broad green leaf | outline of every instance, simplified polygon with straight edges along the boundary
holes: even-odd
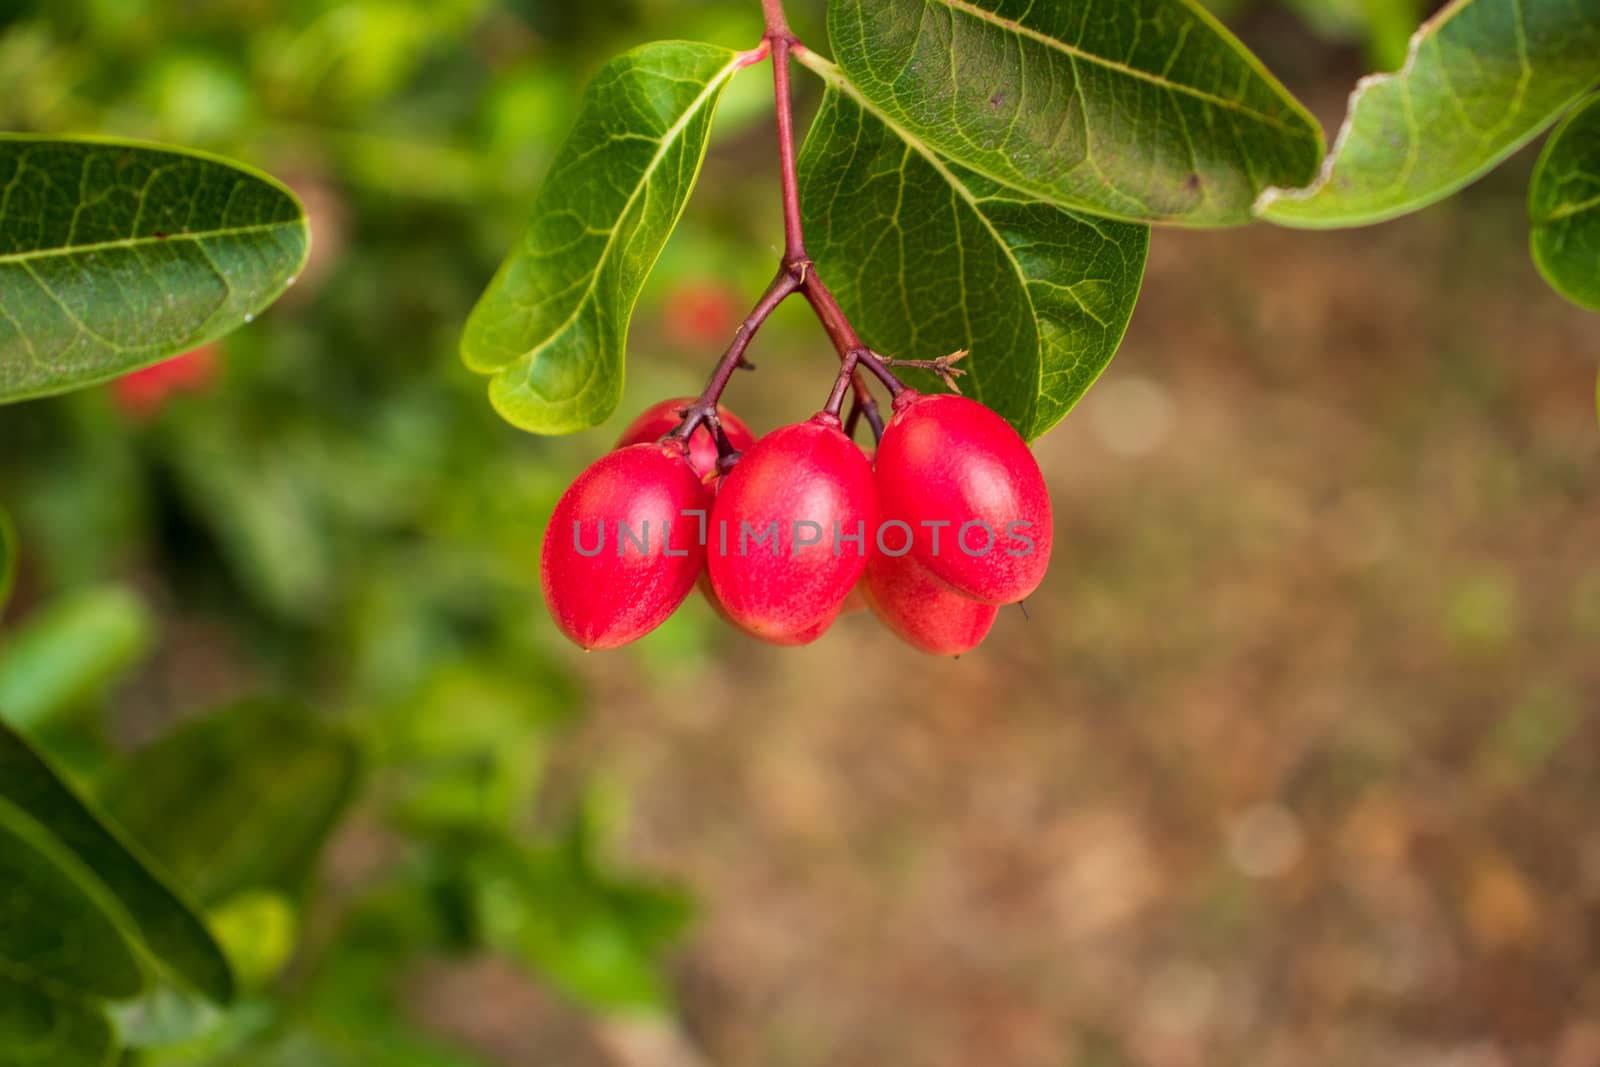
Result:
[[[1551,286],[1568,299],[1591,310],[1600,311],[1600,95],[1595,95],[1570,115],[1550,138],[1535,169],[1530,194],[1530,215],[1533,226],[1531,243],[1534,261]]]
[[[1345,124],[1317,180],[1306,188],[1282,187],[1267,190],[1258,201],[1257,214],[1271,222],[1309,228],[1335,228],[1376,223],[1425,207],[1468,185],[1534,137],[1600,78],[1600,6],[1583,0],[1455,0],[1414,34],[1407,60],[1400,72],[1363,78],[1351,98]]]
[[[0,135],[0,403],[65,391],[102,381],[188,350],[235,329],[272,303],[301,271],[309,248],[309,233],[301,206],[286,188],[262,174],[198,153],[123,142]]]
[[[2,613],[9,599],[14,584],[17,558],[17,540],[15,530],[9,515],[4,509],[0,509],[0,613]]]
[[[107,586],[71,594],[48,605],[15,631],[0,652],[0,716],[19,729],[34,730],[57,715],[84,706],[145,653],[151,642],[154,623],[142,602],[125,587]]]
[[[1309,181],[1322,154],[1322,132],[1310,115],[1220,23],[1189,0],[829,0],[829,35],[838,65],[859,91],[887,120],[946,157],[990,179],[1062,206],[1112,218],[1200,226],[1234,225],[1251,221],[1251,204],[1266,186]]]
[[[102,1067],[115,1052],[115,1038],[105,1012],[104,999],[134,996],[145,987],[146,977],[132,946],[115,917],[119,907],[96,877],[31,816],[0,797],[0,1062],[12,1067]]]
[[[660,42],[633,50],[604,66],[588,89],[576,125],[551,168],[524,234],[473,310],[461,342],[462,357],[472,370],[493,376],[489,394],[496,409],[513,424],[536,433],[565,434],[600,423],[613,411],[621,395],[628,321],[642,286],[685,207],[703,161],[716,104],[741,61],[733,51],[699,43]]]
[[[0,1062],[9,1067],[110,1067],[118,1053],[114,1032],[101,1003],[58,986],[34,984],[11,974],[0,964]]]
[[[6,800],[0,799],[0,922],[0,971],[33,983],[64,986],[77,993],[100,998],[120,998],[134,996],[144,988],[145,979],[133,949],[112,916],[117,906],[92,874],[38,822]]]
[[[305,711],[264,704],[244,704],[185,725],[129,758],[101,794],[106,810],[162,863],[174,880],[203,905],[213,905],[245,889],[278,889],[292,896],[300,892],[325,839],[352,796],[358,759],[352,740]]]
[[[0,797],[46,828],[60,845],[99,878],[134,924],[146,948],[201,993],[220,1003],[232,998],[232,979],[224,956],[194,911],[156,875],[141,857],[112,830],[0,716]]]
[[[1148,227],[1081,215],[1037,200],[944,159],[916,137],[886,122],[831,65],[811,61],[829,80],[829,89],[799,159],[809,249],[868,345],[899,357],[930,358],[968,349],[961,389],[993,408],[1031,439],[1057,423],[1108,365],[1122,338],[1137,298],[1149,240]]]

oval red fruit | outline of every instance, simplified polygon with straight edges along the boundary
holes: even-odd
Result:
[[[999,611],[998,606],[976,602],[953,591],[908,554],[894,558],[875,550],[871,555],[860,587],[875,615],[902,640],[925,653],[942,656],[958,656],[977,647],[987,637]]]
[[[1044,579],[1052,549],[1052,514],[1047,488],[1037,463],[1023,438],[995,412],[970,398],[948,395],[922,395],[909,390],[897,397],[876,456],[876,474],[885,522],[907,523],[914,535],[912,554],[930,572],[966,597],[993,604],[1013,603],[1030,595]]]
[[[767,641],[786,642],[814,638],[834,619],[865,567],[866,553],[877,526],[879,510],[871,469],[862,453],[842,432],[838,418],[822,414],[806,422],[781,428],[760,439],[723,480],[713,508],[707,548],[709,574],[718,600],[738,626]]]
[[[696,585],[715,613],[725,622],[742,633],[769,644],[787,647],[796,647],[810,644],[821,638],[839,617],[866,609],[866,602],[861,597],[859,583],[853,590],[840,610],[809,629],[790,635],[765,636],[747,630],[734,619],[719,599],[711,583],[708,570],[702,572]],[[860,600],[859,607],[852,607],[852,601]]]
[[[673,445],[636,444],[606,454],[582,473],[560,498],[546,533],[541,556],[541,582],[548,609],[563,634],[585,649],[613,649],[642,637],[668,618],[692,589],[705,561],[698,517],[683,513],[710,510],[710,492],[685,458]]]
[[[682,421],[682,411],[695,402],[697,398],[674,398],[662,401],[646,409],[624,430],[615,447],[620,448],[635,444],[657,441],[676,428]],[[698,474],[704,475],[715,471],[719,454],[715,439],[709,428],[702,425],[691,435],[689,456],[691,464]],[[756,441],[755,435],[741,419],[720,405],[717,410],[722,426],[734,448],[739,452],[747,451]]]

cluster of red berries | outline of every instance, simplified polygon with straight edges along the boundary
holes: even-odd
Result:
[[[719,408],[722,444],[705,424],[696,427],[686,443],[674,434],[693,400],[667,400],[647,410],[624,432],[616,448],[581,474],[558,502],[543,544],[541,574],[545,599],[560,630],[585,649],[614,648],[642,637],[668,618],[698,583],[715,609],[740,630],[777,645],[804,645],[817,639],[848,610],[858,588],[873,612],[905,642],[934,655],[959,655],[982,643],[1001,605],[1022,601],[1041,583],[1051,555],[1051,508],[1042,473],[1023,439],[999,416],[976,400],[905,390],[897,396],[874,458],[854,444],[831,413],[777,429],[758,440],[738,417]]]

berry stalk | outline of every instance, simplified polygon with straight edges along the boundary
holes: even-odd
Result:
[[[717,407],[731,377],[741,365],[747,365],[745,353],[759,328],[781,303],[800,288],[798,281],[788,269],[780,269],[760,300],[737,329],[733,340],[714,370],[710,380],[697,401],[686,409],[683,421],[671,436],[681,441],[686,450],[693,432],[701,425],[709,426],[717,438],[719,449],[725,459],[734,454],[720,425]]]
[[[825,410],[838,415],[846,388],[854,392],[854,408],[871,425],[876,439],[881,437],[884,423],[875,399],[858,371],[863,366],[882,382],[893,398],[906,389],[884,361],[864,345],[806,253],[798,185],[791,80],[791,54],[804,48],[790,30],[781,0],[762,0],[766,29],[760,46],[747,54],[749,66],[770,55],[774,66],[774,90],[785,239],[785,248],[776,277],[735,333],[734,339],[718,363],[698,400],[686,409],[683,422],[671,436],[686,444],[695,430],[704,424],[715,433],[725,466],[737,456],[718,423],[717,405],[736,368],[749,365],[743,356],[758,329],[783,302],[797,291],[805,296],[841,359],[841,374]]]

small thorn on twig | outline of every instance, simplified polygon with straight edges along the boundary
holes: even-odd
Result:
[[[1025,621],[1031,621],[1031,616],[1028,611],[1025,599],[1024,601],[1018,601],[1018,605],[1022,612]]]
[[[906,367],[926,370],[936,374],[951,391],[959,395],[961,391],[955,379],[966,374],[966,370],[954,365],[969,355],[968,350],[961,350],[949,355],[930,360],[896,359],[888,359],[883,361],[888,367]]]
[[[756,364],[741,356],[741,357],[736,365],[737,369],[755,372],[758,369]]]

